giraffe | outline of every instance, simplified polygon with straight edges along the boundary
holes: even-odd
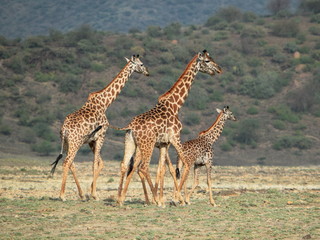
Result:
[[[56,167],[59,161],[62,157],[65,150],[67,155],[64,161],[63,166],[62,184],[59,198],[64,201],[65,199],[65,192],[66,180],[70,168],[77,186],[80,198],[85,199],[77,177],[74,161],[77,152],[83,144],[88,143],[94,155],[93,168],[93,180],[91,186],[91,195],[94,199],[98,199],[96,192],[96,182],[100,172],[103,167],[103,162],[100,153],[105,137],[106,132],[109,124],[105,112],[110,105],[116,98],[133,72],[140,73],[149,76],[148,69],[144,66],[139,57],[134,55],[130,59],[126,58],[127,63],[114,79],[104,88],[96,92],[90,93],[86,102],[80,109],[68,115],[65,119],[60,131],[61,141],[62,147],[59,155],[52,165],[51,175],[53,176]]]
[[[176,172],[178,178],[182,164],[184,164],[184,171],[180,183],[180,187],[186,184],[186,180],[188,176],[189,171],[192,165],[194,165],[194,179],[191,191],[186,195],[185,202],[190,205],[190,198],[195,189],[199,185],[199,180],[198,171],[201,166],[206,166],[207,174],[207,182],[209,193],[209,199],[211,205],[216,206],[212,196],[211,181],[211,171],[214,153],[212,148],[213,144],[217,141],[223,130],[226,121],[231,120],[236,121],[236,118],[227,106],[222,109],[217,109],[218,115],[214,123],[207,130],[200,132],[197,138],[187,141],[182,144],[185,160],[183,163],[179,157],[178,156]],[[186,194],[186,187],[185,192]]]
[[[122,130],[126,130],[124,156],[120,166],[121,169],[117,203],[121,206],[123,204],[130,181],[135,170],[138,169],[138,173],[141,180],[144,192],[146,203],[150,203],[148,197],[145,181],[146,179],[152,192],[154,201],[161,205],[163,201],[158,201],[156,190],[153,186],[149,171],[149,164],[153,150],[156,144],[160,149],[160,156],[165,156],[170,143],[174,146],[182,160],[184,159],[180,139],[180,133],[182,125],[178,117],[178,113],[188,95],[190,89],[196,74],[200,71],[212,75],[222,72],[221,68],[214,61],[206,50],[204,50],[193,57],[182,74],[172,87],[165,93],[158,98],[158,102],[155,107],[148,111],[135,117],[126,127],[117,129]],[[171,167],[170,170],[177,186],[173,167]],[[128,166],[131,160],[134,163],[128,172]],[[123,188],[124,179],[127,172],[127,175],[124,187]],[[163,161],[166,157],[161,157],[159,161]]]

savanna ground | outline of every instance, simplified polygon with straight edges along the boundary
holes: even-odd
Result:
[[[178,206],[170,205],[172,189],[172,183],[170,175],[166,173],[166,190],[167,204],[166,208],[160,208],[154,205],[146,206],[140,182],[136,173],[129,188],[125,204],[122,208],[116,205],[116,199],[119,175],[119,162],[105,161],[105,166],[98,180],[98,192],[100,201],[89,200],[84,202],[78,199],[76,187],[70,174],[67,181],[66,202],[59,201],[58,197],[61,181],[61,164],[58,165],[54,178],[48,179],[50,168],[49,164],[53,159],[42,158],[35,159],[5,155],[0,157],[0,239],[320,239],[320,167],[268,167],[264,166],[244,167],[214,167],[213,176],[213,188],[214,198],[219,207],[213,207],[208,204],[209,200],[206,191],[206,180],[204,170],[200,179],[201,184],[191,199],[192,205]],[[89,187],[92,179],[91,168],[91,162],[77,162],[78,173],[83,190],[89,193]],[[155,176],[156,165],[151,165],[152,176]]]

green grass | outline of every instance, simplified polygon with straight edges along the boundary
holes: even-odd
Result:
[[[215,196],[218,207],[214,208],[207,204],[207,199],[194,200],[192,205],[175,207],[159,208],[154,205],[146,206],[140,200],[132,201],[127,201],[123,207],[116,206],[114,201],[107,200],[82,202],[74,200],[63,202],[45,197],[39,199],[35,198],[17,199],[13,200],[7,199],[0,199],[0,211],[1,239],[145,239],[274,239],[300,239],[309,234],[314,240],[320,237],[319,223],[320,201],[318,192],[289,191],[266,190],[268,191],[242,191],[240,195],[234,196],[224,196],[223,192]]]

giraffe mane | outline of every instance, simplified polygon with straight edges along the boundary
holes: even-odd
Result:
[[[217,125],[217,123],[220,119],[222,116],[224,112],[222,110],[218,115],[214,123],[206,130],[200,132],[199,135],[200,136],[201,136],[207,133],[208,132]]]
[[[102,92],[106,89],[112,84],[114,79],[118,78],[119,75],[122,74],[124,69],[127,68],[127,67],[130,63],[130,61],[129,61],[113,79],[107,86],[102,89],[95,92],[90,93],[90,95],[93,94],[97,94]]]
[[[173,89],[175,89],[175,88],[180,82],[180,80],[185,73],[190,67],[197,58],[199,56],[196,54],[193,58],[188,64],[184,71],[180,76],[173,86],[165,93],[161,95],[158,99],[158,102],[162,100],[172,93]]]

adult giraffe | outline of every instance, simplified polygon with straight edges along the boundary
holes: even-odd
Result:
[[[149,201],[145,181],[145,177],[152,192],[154,200],[161,206],[162,200],[158,201],[156,189],[153,186],[149,171],[149,164],[153,150],[156,144],[160,149],[160,165],[166,155],[169,145],[173,145],[182,161],[184,160],[180,138],[180,133],[182,125],[178,117],[178,113],[188,95],[190,89],[196,74],[200,71],[212,75],[222,72],[221,68],[214,61],[206,50],[204,50],[193,57],[182,74],[173,86],[164,94],[159,97],[158,102],[155,107],[148,111],[133,118],[127,127],[117,129],[122,130],[127,130],[125,138],[125,148],[124,157],[121,166],[121,173],[118,191],[118,204],[122,205],[131,179],[134,172],[138,167],[138,173],[141,179],[146,201],[147,204]],[[177,188],[177,183],[175,177],[174,170],[171,166],[170,171],[174,179]],[[128,168],[131,158],[133,162],[132,168],[128,171]],[[127,172],[126,182],[123,188],[123,184]],[[179,200],[183,201],[179,193]],[[133,160],[134,153],[135,156]]]
[[[80,198],[84,198],[83,192],[77,179],[75,166],[73,162],[77,152],[83,144],[88,143],[94,154],[93,169],[93,180],[91,186],[91,196],[95,199],[97,199],[96,188],[96,182],[100,172],[103,167],[103,162],[100,153],[105,137],[106,132],[109,124],[105,112],[110,105],[116,98],[133,72],[141,73],[149,77],[149,73],[147,69],[141,61],[138,56],[133,55],[130,59],[126,59],[127,63],[119,73],[106,87],[99,91],[90,93],[86,102],[80,109],[68,115],[65,119],[60,131],[61,141],[62,146],[60,155],[58,157],[52,164],[53,166],[51,172],[52,176],[59,161],[62,157],[64,151],[66,151],[67,155],[64,161],[63,166],[62,184],[60,194],[60,199],[64,201],[65,199],[65,192],[66,180],[70,168],[77,186]]]

